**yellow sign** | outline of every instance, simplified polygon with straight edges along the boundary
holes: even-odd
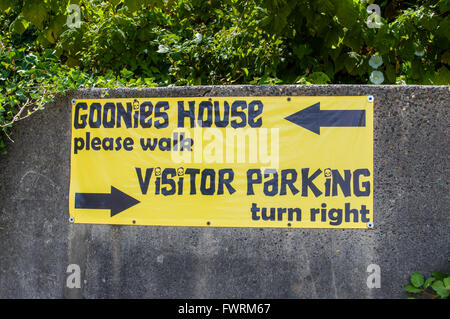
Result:
[[[335,97],[312,96],[308,97],[292,97],[192,97],[97,99],[72,100],[71,174],[69,203],[70,221],[77,223],[139,225],[229,227],[349,228],[373,228],[373,96]]]

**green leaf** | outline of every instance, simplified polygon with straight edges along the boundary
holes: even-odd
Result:
[[[389,82],[394,83],[396,78],[396,76],[395,67],[391,64],[387,64],[386,66],[385,73],[387,78]]]
[[[437,290],[442,288],[446,289],[445,288],[443,281],[439,280],[436,281],[432,283],[434,284],[431,285],[432,289],[436,291],[437,293]]]
[[[325,73],[321,72],[312,72],[308,77],[308,81],[314,84],[325,84],[330,83],[331,80],[330,79]]]
[[[450,51],[448,51],[444,53],[441,57],[441,62],[446,64],[449,65],[450,65]]]
[[[445,287],[443,282],[439,280],[440,281],[435,281],[431,286],[436,293],[442,298],[447,298],[450,294],[450,290],[447,290]]]
[[[29,21],[28,21],[21,16],[18,16],[11,24],[9,29],[10,31],[15,32],[19,34],[23,34],[25,32],[29,25]]]
[[[120,71],[121,76],[125,78],[129,78],[133,76],[133,72],[125,68]]]
[[[405,289],[404,287],[405,291],[406,291],[410,293],[421,293],[422,291],[422,290],[411,285],[407,285],[406,287],[405,285]]]
[[[446,13],[444,12],[450,11],[450,1],[446,0],[441,0],[443,1],[439,1],[439,9],[441,13]]]
[[[439,35],[448,39],[450,38],[448,31],[449,29],[450,31],[450,19],[442,19],[442,20],[437,29],[436,33]]]
[[[113,6],[117,6],[122,0],[110,0],[110,2]]]
[[[134,12],[138,10],[142,5],[141,1],[139,0],[125,0],[124,2],[130,12]]]
[[[438,271],[433,271],[432,270],[431,275],[438,280],[443,280],[444,278],[448,277],[448,275],[442,272]]]
[[[416,271],[414,271],[412,275],[410,277],[410,281],[414,286],[415,287],[419,288],[420,287],[424,284],[424,276]]]
[[[301,60],[305,55],[309,55],[312,51],[308,44],[299,44],[301,45],[297,45],[293,46],[293,51],[297,58]]]
[[[445,289],[439,289],[437,292],[441,298],[448,298],[450,295],[450,291]]]
[[[450,277],[447,277],[443,279],[443,282],[446,289],[450,290]]]
[[[335,3],[338,7],[337,8],[337,13],[336,15],[341,23],[346,27],[350,27],[356,23],[357,23],[357,13],[354,1],[352,0],[340,0],[335,2]]]
[[[44,20],[47,18],[47,12],[44,5],[43,6],[42,1],[34,0],[29,0],[27,1],[26,1],[21,13],[22,13],[23,17],[29,21],[40,29],[42,29]]]
[[[442,68],[439,68],[435,75],[434,79],[432,80],[433,84],[438,85],[450,85],[450,70],[448,69],[444,66],[440,67]]]
[[[6,12],[7,11],[11,8],[15,6],[17,1],[18,0],[0,0],[0,11]]]
[[[431,277],[427,279],[426,280],[423,286],[425,289],[429,287],[435,280],[435,278],[433,277]]]

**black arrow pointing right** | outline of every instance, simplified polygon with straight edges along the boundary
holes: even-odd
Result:
[[[124,193],[111,185],[111,193],[75,193],[75,208],[84,209],[110,209],[111,217],[139,203],[139,201],[132,197]]]

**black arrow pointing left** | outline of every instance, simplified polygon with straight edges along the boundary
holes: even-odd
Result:
[[[110,209],[111,217],[139,203],[139,201],[132,197],[124,193],[111,185],[111,193],[75,193],[75,208],[84,209]]]
[[[313,132],[320,135],[321,127],[366,127],[365,110],[320,110],[320,102],[315,104],[299,111],[285,118],[287,120]]]

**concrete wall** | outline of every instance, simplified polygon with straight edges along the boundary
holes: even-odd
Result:
[[[273,298],[406,298],[403,288],[413,270],[425,272],[431,270],[449,271],[450,241],[449,180],[449,119],[450,87],[329,85],[325,86],[240,86],[159,88],[138,90],[124,89],[109,91],[109,97],[292,95],[373,95],[375,99],[374,170],[375,230],[199,228],[70,224],[68,210],[71,121],[70,100],[74,97],[101,97],[102,89],[82,90],[59,98],[44,110],[18,124],[13,133],[14,144],[9,145],[8,154],[0,158],[0,298],[117,298]],[[82,289],[66,288],[67,266],[74,263],[82,267]],[[369,289],[366,284],[368,264],[378,264],[381,268],[381,289]]]

